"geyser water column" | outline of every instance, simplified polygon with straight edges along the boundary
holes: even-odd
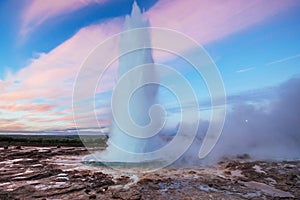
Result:
[[[140,49],[140,47],[144,47],[151,46],[150,34],[146,28],[145,31],[137,32],[130,34],[122,35],[120,39],[120,52],[124,52],[128,48],[137,50],[124,54],[126,55],[120,55],[119,62],[117,87],[122,87],[119,89],[113,91],[112,102],[111,106],[113,110],[112,119],[112,126],[107,149],[101,156],[103,160],[107,159],[111,161],[132,162],[140,162],[140,159],[135,158],[134,153],[143,153],[148,145],[147,136],[153,132],[153,129],[141,129],[137,130],[130,124],[135,124],[141,128],[151,123],[158,129],[161,126],[160,121],[161,112],[152,112],[151,119],[149,115],[149,111],[156,101],[156,97],[158,88],[157,84],[142,85],[145,81],[158,83],[158,75],[155,70],[155,68],[150,65],[148,70],[146,72],[145,70],[134,73],[131,70],[139,66],[153,63],[152,52],[151,48]],[[131,15],[126,17],[125,22],[125,31],[133,29],[149,27],[149,22],[147,19],[143,19],[142,13],[136,3],[134,2]],[[132,157],[123,158],[115,148],[119,148],[132,153]],[[141,86],[138,90],[134,91],[130,89],[136,86]],[[122,84],[119,82],[123,78]]]
[[[119,166],[144,166],[151,166],[153,170],[169,165],[178,159],[191,145],[198,131],[198,123],[186,123],[193,119],[199,119],[199,103],[194,88],[184,76],[174,69],[163,65],[154,63],[152,56],[152,50],[160,50],[180,57],[187,61],[203,78],[211,95],[211,102],[212,108],[210,125],[201,147],[199,157],[203,158],[209,153],[216,143],[220,135],[223,126],[225,114],[225,93],[223,83],[218,70],[214,63],[202,47],[192,39],[181,33],[166,29],[149,27],[149,21],[144,18],[136,3],[133,6],[131,15],[126,17],[125,24],[125,31],[111,37],[96,47],[87,58],[81,67],[74,85],[73,100],[74,117],[79,135],[86,147],[93,147],[88,143],[89,139],[80,127],[98,127],[98,122],[93,102],[97,85],[101,83],[103,73],[115,60],[119,60],[118,75],[118,80],[113,90],[111,105],[112,112],[111,129],[107,149],[103,151],[94,153],[84,158],[85,163],[96,163],[100,165]],[[165,114],[163,109],[156,105],[158,85],[166,88],[176,97],[181,110],[181,119],[178,129],[174,130],[174,136],[172,140],[165,143],[157,149],[156,144],[160,142],[160,138],[156,135],[164,125]],[[164,77],[171,77],[177,84],[168,83],[160,81]],[[196,112],[182,112],[185,107],[193,108]],[[194,51],[184,51],[190,48]]]

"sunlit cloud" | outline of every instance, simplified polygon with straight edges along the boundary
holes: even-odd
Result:
[[[98,44],[102,42],[110,36],[120,31],[122,19],[114,19],[97,25],[93,25],[83,28],[72,37],[48,53],[42,53],[36,58],[31,60],[29,65],[12,74],[8,74],[5,79],[0,82],[0,97],[0,118],[3,119],[2,115],[8,117],[13,116],[17,116],[19,120],[10,123],[4,122],[0,124],[0,130],[12,130],[15,128],[24,128],[32,130],[46,129],[51,127],[63,128],[74,127],[72,111],[72,99],[73,85],[81,65],[89,54]],[[69,112],[60,113],[56,111],[62,109]],[[113,82],[106,78],[107,84]],[[100,70],[106,66],[98,66]],[[26,124],[25,128],[21,123]]]
[[[53,108],[54,107],[48,104],[34,104],[30,103],[26,104],[14,104],[10,103],[12,104],[0,105],[0,110],[4,110],[8,112],[29,111],[27,112],[42,112],[51,111]]]
[[[241,0],[224,1],[220,0],[215,1],[205,0],[200,1],[190,0],[183,1],[179,0],[164,0],[158,2],[154,7],[147,12],[152,26],[167,28],[182,32],[193,38],[202,44],[204,44],[221,39],[231,34],[245,29],[257,23],[259,23],[275,15],[275,14],[288,9],[295,5],[298,2],[294,0],[289,0],[285,1],[277,0],[270,2],[262,0],[245,1]]]
[[[17,130],[24,130],[28,129],[28,127],[25,123],[21,122],[4,123],[3,124],[2,119],[0,123],[1,130],[6,130],[10,131]]]
[[[108,1],[106,0],[62,0],[58,1],[46,0],[41,1],[39,0],[30,0],[23,13],[22,18],[22,25],[20,33],[22,37],[26,37],[25,36],[47,20],[64,14],[68,14],[86,6],[93,3],[103,3]]]

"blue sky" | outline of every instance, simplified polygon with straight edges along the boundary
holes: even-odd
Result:
[[[80,66],[84,59],[95,46],[114,34],[122,30],[125,15],[130,13],[133,1],[121,0],[93,0],[68,2],[64,1],[54,3],[50,1],[29,1],[8,0],[0,2],[0,35],[1,39],[0,52],[0,89],[1,93],[0,112],[0,130],[36,130],[68,128],[74,126],[72,116],[71,100],[72,96],[72,85]],[[188,35],[202,45],[215,62],[221,74],[228,97],[244,94],[248,91],[267,89],[276,86],[293,77],[298,77],[300,72],[300,3],[296,0],[266,2],[258,0],[250,2],[235,0],[225,2],[165,0],[139,0],[138,4],[143,8],[152,26],[174,29]],[[179,65],[183,64],[177,59],[165,62],[177,68],[196,85],[201,82],[201,78],[185,68]],[[107,108],[101,108],[99,114],[107,115]],[[113,81],[108,78],[106,88],[110,88]],[[198,95],[205,99],[206,92]]]
[[[32,57],[36,57],[38,52],[48,52],[72,36],[81,28],[88,25],[100,23],[107,19],[126,15],[130,13],[132,4],[132,1],[121,0],[111,1],[104,4],[92,3],[70,14],[66,15],[63,13],[52,20],[42,24],[34,31],[30,35],[23,38],[20,34],[21,19],[24,11],[28,5],[28,2],[14,0],[10,1],[6,0],[0,2],[0,21],[2,44],[0,48],[1,57],[6,58],[0,60],[1,71],[0,72],[0,77],[4,78],[6,72],[5,69],[15,71],[25,66]],[[139,5],[146,10],[156,2],[155,0],[145,1],[139,1]]]
[[[227,89],[229,93],[234,92],[239,92],[245,90],[270,86],[278,84],[298,74],[299,74],[300,53],[300,40],[299,36],[300,32],[300,25],[298,20],[300,16],[298,6],[285,13],[278,14],[271,19],[256,26],[234,34],[221,41],[217,41],[212,44],[207,45],[206,48],[212,57],[219,58],[216,62],[221,72]]]

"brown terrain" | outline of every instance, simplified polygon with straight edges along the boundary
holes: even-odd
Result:
[[[9,146],[8,149],[1,147],[0,154],[0,199],[102,199],[195,199],[300,199],[300,162],[295,161],[275,162],[252,161],[248,159],[240,159],[221,162],[213,166],[188,168],[168,168],[149,173],[143,173],[143,169],[131,169],[131,172],[126,173],[103,167],[89,166],[82,163],[81,160],[83,156],[90,153],[83,147],[21,147]]]

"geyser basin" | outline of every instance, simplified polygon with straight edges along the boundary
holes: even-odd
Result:
[[[134,159],[129,161],[116,161],[118,160],[113,161],[109,160],[105,160],[100,157],[97,156],[97,154],[92,154],[83,158],[82,163],[83,163],[87,165],[96,166],[108,167],[117,168],[158,168],[161,166],[165,166],[166,162],[159,160],[149,160],[135,161]]]
[[[163,166],[165,162],[161,161],[150,161],[132,162],[125,162],[109,161],[105,161],[87,160],[83,160],[82,162],[87,165],[96,166],[119,168],[156,168],[160,166]]]

